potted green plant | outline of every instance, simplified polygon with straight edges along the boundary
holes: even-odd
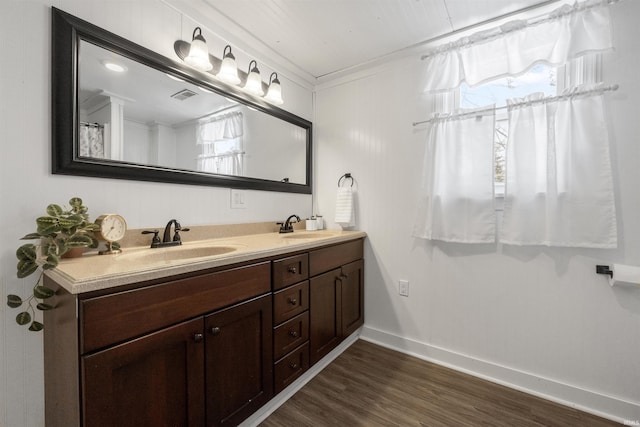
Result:
[[[7,306],[17,308],[26,303],[27,307],[16,316],[16,322],[20,325],[25,325],[30,323],[29,330],[34,331],[42,330],[45,325],[35,320],[35,310],[49,310],[55,308],[44,301],[54,295],[54,291],[42,285],[44,270],[55,268],[60,263],[60,258],[74,248],[97,247],[98,243],[92,232],[98,229],[98,225],[91,222],[87,213],[88,209],[80,198],[76,197],[69,200],[70,208],[64,208],[56,204],[49,204],[46,209],[46,216],[42,216],[36,219],[37,230],[28,234],[20,240],[39,240],[38,244],[24,244],[17,249],[16,254],[18,259],[17,270],[17,278],[24,278],[40,270],[39,276],[33,288],[32,294],[24,300],[18,295],[11,294],[7,296]]]

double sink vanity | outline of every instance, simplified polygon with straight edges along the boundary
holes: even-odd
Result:
[[[272,222],[259,224],[192,227],[181,246],[149,249],[148,238],[133,230],[126,235],[122,254],[102,256],[88,252],[81,258],[62,261],[59,267],[46,273],[45,284],[56,290],[56,309],[45,312],[45,387],[46,425],[51,426],[207,426],[237,425],[287,387],[364,323],[363,232],[331,230],[311,231],[300,230],[280,235]]]

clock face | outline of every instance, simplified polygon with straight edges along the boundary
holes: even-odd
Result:
[[[122,216],[115,214],[105,214],[97,218],[96,222],[101,228],[98,230],[99,238],[108,242],[112,242],[120,240],[124,237],[127,227],[126,222]]]

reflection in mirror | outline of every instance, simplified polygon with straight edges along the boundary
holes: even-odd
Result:
[[[227,175],[240,176],[280,181],[288,177],[288,182],[305,184],[306,129],[263,113],[206,89],[152,68],[82,40],[79,45],[78,99],[79,113],[79,156],[85,157]]]
[[[52,120],[53,126],[52,149],[52,173],[59,174],[202,185],[311,194],[312,123],[248,93],[237,87],[222,82],[209,73],[204,73],[145,48],[58,9],[52,7]]]

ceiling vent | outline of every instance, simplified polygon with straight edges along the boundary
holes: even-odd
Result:
[[[173,98],[182,101],[194,96],[198,94],[188,89],[184,89],[170,96]]]

